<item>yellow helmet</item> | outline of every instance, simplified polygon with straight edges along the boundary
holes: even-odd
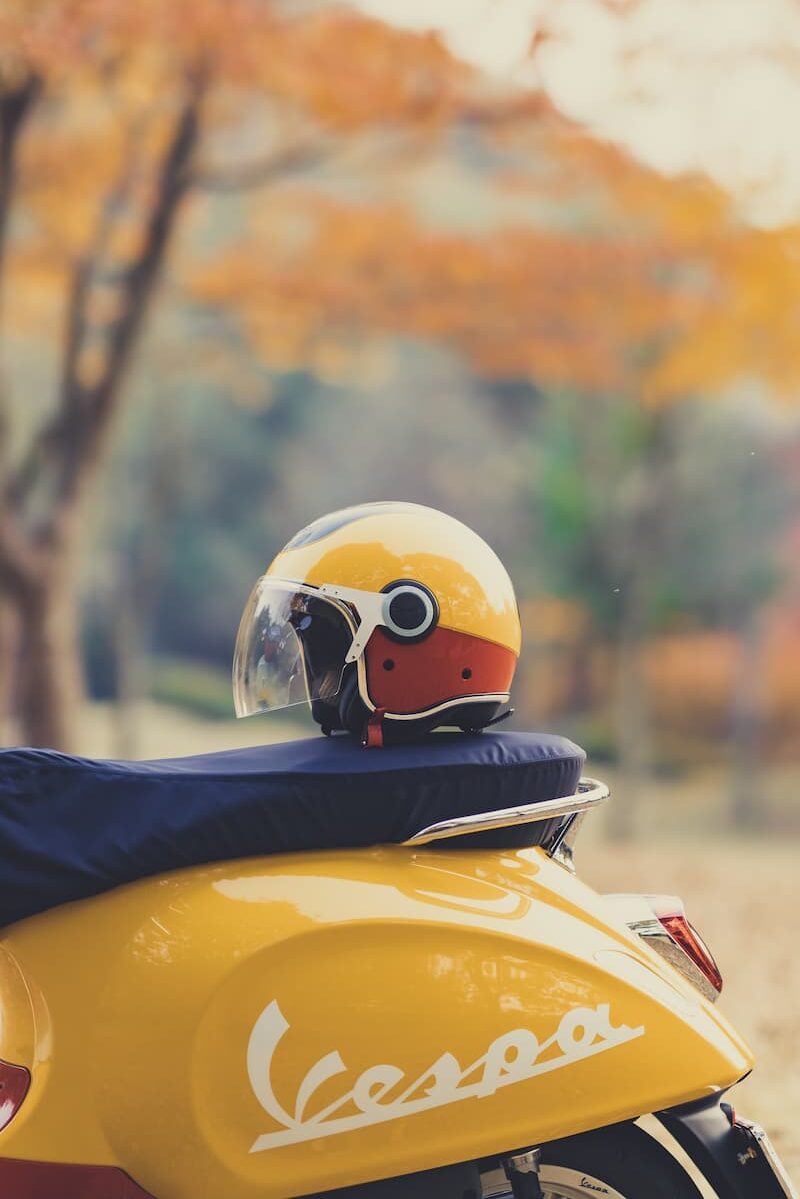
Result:
[[[434,509],[403,502],[377,502],[342,509],[315,520],[287,543],[254,587],[243,614],[236,643],[233,676],[236,713],[239,717],[309,701],[314,717],[326,732],[342,728],[362,737],[365,744],[382,744],[384,736],[395,740],[446,725],[478,730],[492,721],[508,698],[522,639],[512,582],[498,557],[480,537],[462,523]]]

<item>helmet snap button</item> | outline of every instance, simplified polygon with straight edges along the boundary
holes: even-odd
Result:
[[[420,595],[408,590],[402,592],[391,600],[389,607],[389,615],[396,626],[410,632],[418,630],[428,622],[429,610]]]
[[[423,585],[412,580],[399,580],[384,587],[385,598],[383,602],[383,626],[394,639],[404,641],[421,639],[427,636],[436,625],[438,618],[438,606],[432,593]]]

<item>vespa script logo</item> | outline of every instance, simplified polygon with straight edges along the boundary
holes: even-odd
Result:
[[[325,1083],[349,1070],[338,1051],[329,1052],[311,1067],[297,1090],[293,1114],[284,1109],[274,1093],[271,1075],[275,1051],[291,1027],[274,999],[264,1010],[253,1028],[247,1051],[248,1076],[257,1100],[282,1129],[259,1136],[250,1148],[252,1153],[349,1131],[469,1099],[489,1097],[499,1089],[572,1064],[621,1045],[644,1034],[644,1027],[611,1026],[609,1004],[574,1008],[563,1015],[556,1031],[542,1042],[527,1028],[519,1028],[497,1037],[482,1056],[463,1067],[453,1053],[445,1052],[411,1082],[400,1067],[386,1063],[366,1068],[339,1098],[310,1115],[306,1114],[315,1094]],[[352,1114],[337,1117],[336,1113],[349,1106]],[[557,1048],[558,1054],[541,1060],[550,1051]],[[385,1098],[406,1083],[394,1098]]]

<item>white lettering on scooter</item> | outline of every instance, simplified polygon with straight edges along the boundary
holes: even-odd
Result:
[[[483,1055],[463,1068],[453,1053],[445,1052],[390,1101],[384,1098],[406,1080],[406,1073],[396,1065],[384,1064],[367,1067],[345,1093],[308,1117],[309,1102],[325,1083],[349,1070],[338,1051],[329,1052],[311,1067],[299,1087],[291,1114],[277,1100],[272,1083],[272,1066],[276,1049],[291,1027],[274,999],[264,1010],[252,1030],[247,1051],[247,1068],[252,1089],[262,1108],[283,1128],[259,1136],[250,1148],[251,1153],[341,1133],[469,1099],[489,1097],[499,1089],[572,1064],[625,1043],[644,1034],[644,1027],[611,1026],[609,1004],[574,1008],[564,1014],[555,1033],[541,1043],[532,1031],[521,1027],[497,1037]],[[357,1113],[336,1117],[336,1113],[347,1106],[359,1108]],[[554,1046],[559,1050],[558,1056],[541,1059]]]

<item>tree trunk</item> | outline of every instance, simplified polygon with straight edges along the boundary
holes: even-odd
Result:
[[[5,248],[8,219],[15,182],[15,159],[18,140],[26,119],[42,90],[41,81],[34,76],[28,76],[10,90],[0,91],[0,282],[2,282],[2,267]]]
[[[615,840],[629,840],[638,833],[638,814],[650,780],[652,752],[648,696],[644,670],[644,634],[637,613],[629,612],[619,638],[617,650],[617,680],[615,718],[620,780],[614,802],[608,807],[607,834]]]
[[[99,377],[89,385],[80,380],[79,357],[93,333],[89,314],[93,280],[101,266],[106,237],[107,209],[101,215],[95,258],[77,263],[68,303],[60,401],[52,419],[40,430],[6,490],[7,513],[0,512],[0,519],[13,518],[17,543],[11,552],[0,543],[0,597],[3,586],[2,572],[14,567],[16,589],[6,591],[19,613],[20,638],[16,701],[21,734],[28,744],[65,749],[75,746],[77,718],[84,694],[75,575],[75,565],[86,500],[110,440],[112,424],[120,409],[124,373],[145,316],[164,259],[179,208],[189,183],[189,167],[197,140],[201,84],[191,88],[163,157],[153,200],[143,220],[143,241],[138,254],[119,273],[120,314],[104,334],[104,362]],[[23,579],[13,559],[20,556],[37,559],[35,580]],[[44,513],[43,519],[31,517],[31,511]]]
[[[0,333],[6,291],[4,270],[10,210],[16,182],[16,155],[19,138],[26,120],[42,90],[40,80],[31,76],[21,80],[16,87],[0,89]],[[0,744],[11,743],[14,737],[12,717],[20,635],[20,606],[9,589],[2,558],[0,554]],[[8,410],[3,346],[0,342],[0,487],[6,487],[8,467]],[[6,518],[0,505],[0,522]]]
[[[19,614],[15,607],[4,595],[0,593],[0,744],[9,744],[13,741],[12,721],[14,686],[16,671],[16,665],[19,655]]]
[[[758,771],[763,721],[763,679],[764,633],[763,622],[757,612],[751,612],[746,617],[741,630],[736,682],[733,696],[731,725],[733,747],[730,798],[730,821],[736,829],[753,829],[764,825],[758,777]]]
[[[670,417],[661,411],[650,418],[646,447],[627,481],[621,511],[619,573],[620,577],[617,652],[616,732],[619,757],[620,783],[616,800],[609,809],[608,834],[619,839],[631,838],[636,834],[652,771],[652,734],[645,662],[646,644],[653,598],[653,583],[667,515],[674,453]]]
[[[183,415],[174,399],[162,411],[154,406],[149,415],[159,434],[141,483],[143,494],[137,506],[141,509],[139,526],[127,549],[118,560],[112,603],[113,642],[116,671],[115,751],[120,758],[138,757],[141,744],[141,719],[143,706],[151,691],[151,634],[155,611],[164,577],[184,469],[191,470],[191,463],[185,457],[182,441]]]
[[[569,681],[565,704],[567,712],[584,714],[593,710],[596,701],[595,692],[595,662],[598,638],[595,622],[590,612],[587,612],[584,620],[569,651]]]
[[[114,752],[118,758],[128,759],[137,757],[140,751],[142,705],[149,692],[149,672],[144,631],[148,618],[135,603],[129,579],[123,574],[114,605],[112,634],[116,679],[116,698],[114,708]]]
[[[84,698],[78,610],[72,573],[68,559],[56,558],[46,571],[42,582],[33,590],[19,609],[19,653],[17,665],[17,709],[20,727],[25,742],[32,746],[69,750],[77,748],[78,720]]]

